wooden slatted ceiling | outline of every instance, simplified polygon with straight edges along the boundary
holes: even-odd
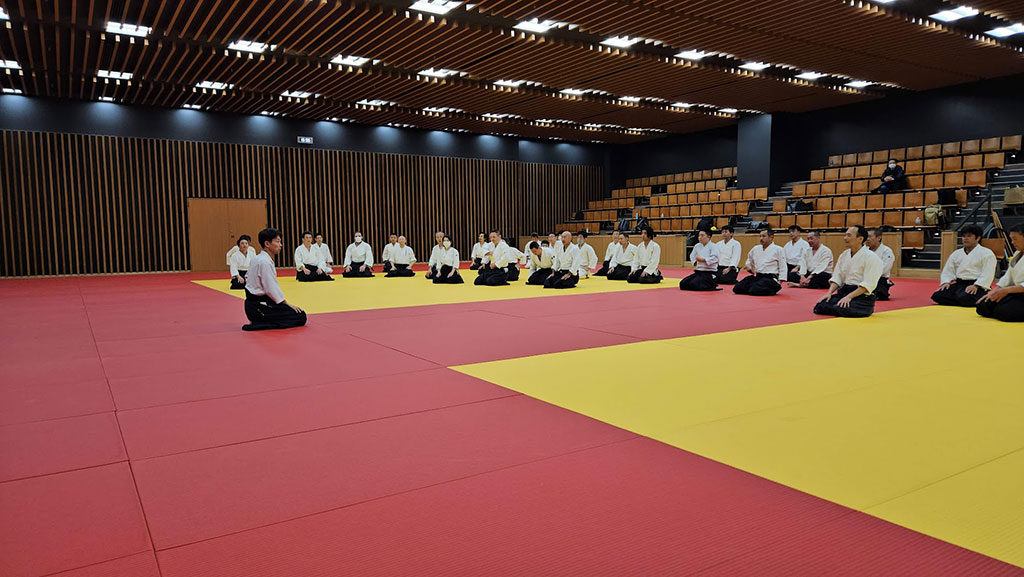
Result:
[[[580,207],[603,196],[602,168],[482,160],[64,134],[3,131],[0,135],[0,225],[3,229],[0,253],[0,276],[19,276],[188,270],[187,198],[267,199],[270,225],[283,229],[285,249],[277,264],[290,267],[299,232],[306,229],[322,230],[339,256],[356,230],[362,231],[379,255],[388,232],[405,234],[421,259],[426,260],[437,227],[449,233],[460,252],[467,257],[478,233],[493,227],[515,234],[533,230],[549,230]],[[56,240],[41,251],[34,240],[41,230]]]
[[[1012,23],[1024,23],[1024,4],[1018,0],[973,0],[968,4],[984,12],[1004,19]]]

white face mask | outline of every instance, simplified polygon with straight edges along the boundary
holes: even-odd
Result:
[[[896,167],[896,163],[893,162],[888,164],[889,168],[894,168]]]
[[[354,239],[356,244],[358,244],[362,242],[362,237],[360,236],[356,236]]]
[[[452,243],[451,242],[450,240],[444,240],[443,243],[444,248],[448,249],[449,248],[450,248]]]
[[[577,242],[578,242],[579,245],[583,245],[584,244],[584,240],[583,238],[579,238]]]

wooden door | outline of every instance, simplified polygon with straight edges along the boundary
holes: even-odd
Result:
[[[259,249],[256,238],[259,231],[267,227],[267,206],[264,200],[204,199],[188,198],[188,218],[191,270],[195,272],[226,271],[225,255],[240,235],[247,234],[253,239],[251,244]]]

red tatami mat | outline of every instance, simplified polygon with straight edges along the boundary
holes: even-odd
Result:
[[[105,380],[100,379],[42,385],[27,379],[7,382],[0,386],[0,425],[70,417],[110,411],[114,409],[108,385]]]
[[[150,550],[149,540],[128,463],[115,464],[0,484],[0,575],[7,577],[35,577],[120,558]]]
[[[120,412],[118,416],[131,459],[140,459],[279,436],[515,395],[517,393],[448,369],[422,371],[220,399],[184,403]]]
[[[0,482],[102,465],[127,460],[114,412],[5,426],[0,428]]]
[[[821,533],[815,556],[829,561],[808,572],[792,572],[787,575],[889,577],[895,575],[942,575],[951,562],[976,571],[972,575],[1019,575],[1012,567],[648,439],[639,438],[488,473],[158,553],[164,577],[257,577],[287,574],[306,577],[361,576],[556,576],[691,575],[761,550],[770,552],[790,540],[800,540],[810,533]],[[755,565],[740,566],[734,575],[761,575]],[[860,528],[872,524],[879,528],[874,535]]]
[[[81,568],[55,574],[52,577],[161,577],[153,551],[146,552],[96,564]]]
[[[633,434],[524,396],[506,398],[254,442],[133,462],[133,468],[153,539],[159,548],[181,545],[352,504],[463,477],[633,437]]]

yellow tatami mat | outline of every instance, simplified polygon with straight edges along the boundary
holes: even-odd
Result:
[[[431,305],[482,302],[499,300],[609,293],[671,287],[679,281],[668,279],[657,285],[630,284],[623,281],[609,281],[602,277],[581,280],[575,288],[562,290],[548,289],[524,284],[529,271],[523,270],[519,281],[506,286],[494,287],[473,285],[476,275],[475,271],[465,270],[461,272],[466,283],[459,285],[435,284],[424,278],[424,272],[417,272],[417,276],[409,278],[386,278],[380,272],[373,278],[346,279],[337,274],[334,282],[299,283],[292,273],[280,270],[279,281],[288,301],[302,308],[308,313],[342,312]],[[204,281],[193,281],[197,284],[244,299],[244,291],[230,290],[228,280],[219,279]]]
[[[999,559],[1024,567],[1024,388],[1019,371],[1024,334],[1019,326],[981,319],[970,309],[928,307],[880,313],[866,320],[829,319],[676,339],[638,343],[462,366],[456,370],[532,396]]]

